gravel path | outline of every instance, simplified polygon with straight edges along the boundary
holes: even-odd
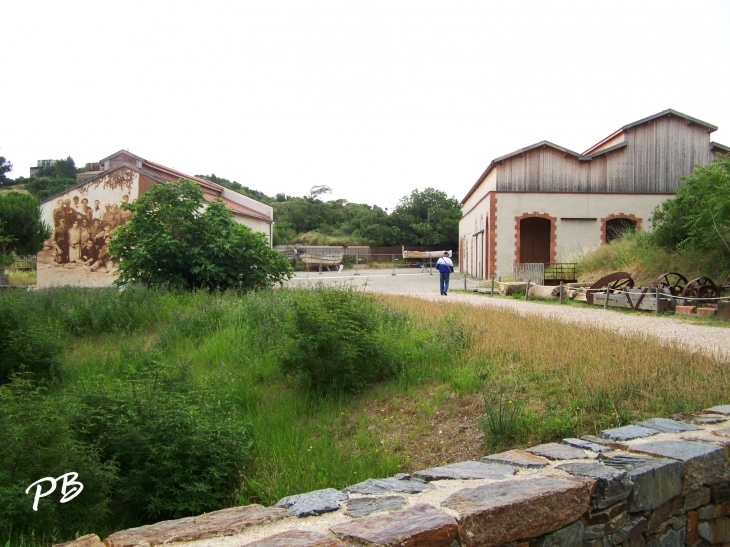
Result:
[[[723,361],[730,362],[730,328],[701,325],[686,320],[669,317],[656,317],[644,314],[631,314],[598,308],[565,306],[559,307],[554,305],[491,297],[486,295],[449,293],[447,297],[439,296],[438,276],[416,271],[396,271],[396,275],[392,275],[390,270],[362,270],[360,276],[355,276],[353,271],[313,273],[299,273],[297,277],[288,282],[289,286],[311,285],[320,282],[326,284],[351,284],[369,291],[390,294],[401,294],[438,302],[446,300],[470,305],[490,307],[507,310],[524,315],[539,315],[561,322],[595,326],[628,336],[639,335],[657,339],[663,345],[679,345],[694,351],[700,351],[711,355]],[[463,288],[463,279],[456,273],[451,279],[451,288]]]

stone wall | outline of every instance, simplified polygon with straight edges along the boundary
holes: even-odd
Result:
[[[118,532],[106,538],[102,544],[94,534],[63,545],[70,547],[145,547],[174,542],[185,542],[187,547],[363,546],[438,547],[670,547],[730,545],[730,405],[714,407],[699,414],[652,420],[601,432],[601,437],[586,437],[490,455],[476,461],[457,463],[383,479],[369,479],[341,490],[329,489],[283,498],[274,508],[250,505]]]

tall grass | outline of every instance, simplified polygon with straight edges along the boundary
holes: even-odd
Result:
[[[396,350],[397,366],[392,374],[359,386],[358,394],[344,390],[312,391],[295,370],[281,367],[303,331],[295,328],[296,309],[327,315],[327,306],[311,303],[317,291],[280,290],[246,294],[176,293],[130,289],[120,292],[115,289],[68,289],[0,294],[0,309],[14,308],[55,330],[64,341],[57,380],[46,384],[49,401],[57,401],[57,408],[74,407],[69,401],[109,400],[102,408],[113,408],[123,391],[135,389],[144,409],[156,400],[139,389],[161,389],[185,400],[206,400],[201,407],[213,422],[225,416],[244,426],[252,457],[232,503],[274,503],[283,496],[329,487],[341,488],[364,479],[415,470],[410,462],[415,438],[429,438],[437,412],[461,405],[484,418],[485,452],[592,433],[639,419],[701,409],[730,400],[725,364],[678,348],[661,348],[646,338],[626,338],[598,329],[558,324],[548,319],[442,302],[436,304],[406,297],[334,293],[335,306],[360,306],[372,316],[390,316],[398,328],[378,339]],[[93,530],[101,534],[140,523],[115,510],[116,520],[100,522]],[[28,543],[28,535],[13,534],[12,546]],[[401,430],[387,417],[404,416]],[[422,465],[437,465],[443,461],[422,457]],[[315,329],[306,335],[321,336]]]
[[[647,232],[626,233],[621,238],[591,250],[578,258],[578,275],[580,279],[594,280],[616,271],[628,271],[637,283],[646,286],[666,272],[680,272],[689,280],[702,276],[710,277],[721,284],[728,273],[728,265],[720,255],[687,248],[671,251],[658,246],[652,239],[651,234]]]

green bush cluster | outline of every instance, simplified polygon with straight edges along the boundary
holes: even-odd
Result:
[[[117,483],[117,464],[114,460],[103,461],[95,446],[79,440],[71,424],[68,411],[74,402],[66,397],[50,397],[44,388],[37,388],[29,379],[16,376],[15,380],[0,387],[0,492],[0,532],[5,538],[9,533],[33,535],[53,539],[72,537],[76,533],[86,533],[109,517],[112,491]],[[84,488],[77,498],[66,504],[59,504],[61,485],[49,496],[40,499],[37,512],[32,509],[34,489],[29,495],[24,492],[34,482],[45,477],[58,477],[70,471],[78,473]],[[43,483],[43,492],[49,488],[49,483]]]
[[[115,502],[123,504],[132,520],[153,521],[199,514],[230,505],[235,499],[251,458],[251,438],[247,427],[235,408],[228,405],[223,409],[216,401],[214,395],[204,390],[186,391],[170,389],[171,385],[156,373],[152,376],[125,382],[118,381],[101,392],[83,396],[74,416],[74,424],[82,439],[90,445],[98,447],[102,460],[118,464],[118,482],[114,496]]]
[[[409,360],[409,353],[400,351],[403,331],[409,328],[407,318],[402,314],[395,313],[376,303],[372,296],[351,287],[333,288],[320,286],[312,290],[300,290],[293,302],[292,317],[289,334],[290,339],[281,358],[281,368],[286,373],[295,375],[298,382],[320,394],[351,393],[359,391],[370,384],[395,376]]]

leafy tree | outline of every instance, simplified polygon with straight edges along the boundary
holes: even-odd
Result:
[[[199,186],[192,181],[181,179],[176,182],[155,186],[145,193],[135,202],[121,205],[133,213],[129,221],[114,232],[109,249],[113,260],[119,263],[120,276],[116,283],[139,282],[148,286],[175,286],[190,290],[201,288],[220,290],[232,289],[247,290],[268,287],[291,277],[291,269],[285,257],[270,248],[264,235],[237,223],[221,201],[207,203]]]
[[[654,229],[653,237],[661,245],[668,248],[691,247],[706,251],[718,251],[726,257],[730,256],[730,155],[718,159],[706,166],[697,167],[691,175],[682,179],[686,182],[677,189],[675,197],[666,201],[654,211],[652,218]]]
[[[22,184],[24,189],[31,194],[37,197],[41,201],[65,191],[77,184],[76,178],[62,177],[57,176],[52,178],[44,178],[32,177],[28,178],[20,177],[15,180],[15,184]]]
[[[64,178],[73,178],[75,181],[76,174],[81,170],[76,168],[75,162],[71,156],[69,156],[65,159],[60,159],[55,161],[52,165],[44,167],[36,173],[36,177],[46,177],[53,178],[57,177]]]
[[[30,255],[39,252],[42,248],[44,240],[50,238],[50,229],[41,219],[41,211],[39,201],[34,197],[28,194],[17,192],[10,192],[5,195],[0,195],[0,284],[9,284],[4,268],[15,260],[13,255]]]
[[[403,244],[410,245],[442,245],[452,248],[458,248],[458,222],[461,216],[461,208],[456,198],[448,198],[446,193],[432,188],[426,188],[422,193],[417,190],[412,191],[410,195],[402,198],[391,215],[391,223],[399,228],[403,239]]]
[[[0,156],[0,186],[5,185],[12,181],[5,175],[12,170],[13,166],[9,161],[8,162],[4,156]]]

